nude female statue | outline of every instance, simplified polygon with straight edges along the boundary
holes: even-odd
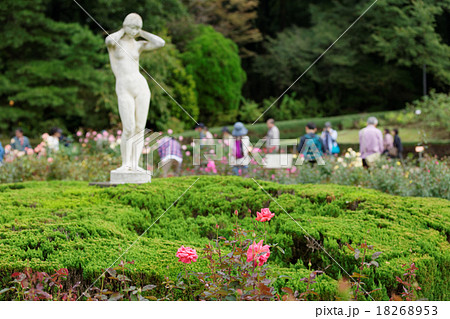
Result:
[[[118,99],[118,104],[119,112],[123,127],[123,131],[121,145],[122,166],[113,172],[145,171],[137,165],[142,151],[144,140],[144,131],[148,114],[151,95],[147,81],[139,71],[139,56],[141,52],[153,50],[165,46],[165,41],[159,37],[141,29],[143,24],[142,19],[137,13],[131,13],[126,16],[123,23],[123,27],[118,31],[109,35],[105,40],[109,55],[112,70],[116,79],[116,92]],[[136,41],[137,36],[145,40]]]

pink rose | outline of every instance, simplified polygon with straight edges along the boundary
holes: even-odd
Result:
[[[170,135],[173,134],[173,130],[172,129],[168,129],[167,133]]]
[[[262,207],[261,212],[257,212],[257,216],[256,220],[262,222],[270,221],[273,216],[274,218],[275,214],[270,212],[269,208],[263,208]]]
[[[176,257],[180,259],[178,261],[188,264],[189,264],[192,262],[196,262],[198,257],[196,250],[189,247],[187,247],[181,246],[178,250],[176,254]]]
[[[49,157],[47,160],[48,163],[52,163],[54,161],[52,157]]]
[[[4,146],[6,147],[4,148],[6,152],[9,152],[11,149],[12,148],[10,144]]]
[[[79,137],[83,134],[82,133],[81,131],[77,131],[76,135]]]
[[[27,148],[26,151],[27,155],[33,155],[34,154],[34,150],[31,148]]]
[[[290,171],[291,171],[291,173],[297,172],[295,171],[297,170],[296,166],[293,166]]]
[[[186,153],[186,156],[190,156],[191,155],[190,151],[186,151],[185,155]]]
[[[207,164],[207,167],[210,171],[214,171],[212,172],[217,173],[216,166],[215,167],[215,162],[213,160],[209,160]]]
[[[186,145],[182,145],[181,149],[182,148],[184,150],[188,149],[187,148],[187,146]]]
[[[119,129],[117,132],[117,135],[121,135],[122,133],[121,129],[120,131]]]
[[[255,266],[261,266],[266,262],[270,255],[270,249],[269,245],[264,245],[263,247],[263,240],[262,240],[258,243],[255,242],[249,246],[247,253],[247,262],[249,262],[253,261]]]
[[[178,140],[179,138],[179,141],[183,141],[183,136],[179,136]]]
[[[42,138],[45,142],[49,136],[49,134],[48,133],[44,133],[42,136]]]

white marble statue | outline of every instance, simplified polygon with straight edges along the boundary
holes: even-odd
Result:
[[[147,81],[139,71],[139,55],[144,51],[153,50],[165,46],[165,41],[159,37],[148,32],[142,30],[143,20],[137,13],[129,13],[124,20],[123,26],[120,30],[108,36],[105,41],[108,49],[111,67],[116,79],[116,92],[118,99],[118,106],[123,128],[121,146],[122,166],[113,172],[118,173],[146,172],[138,164],[144,142],[144,132],[149,109],[151,95]],[[143,38],[143,40],[135,40],[139,37]]]

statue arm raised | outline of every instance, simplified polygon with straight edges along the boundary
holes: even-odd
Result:
[[[146,40],[144,41],[139,41],[140,47],[140,52],[144,51],[153,50],[164,46],[165,45],[165,41],[161,38],[160,37],[145,31],[141,30],[139,35]]]
[[[124,34],[124,29],[120,29],[120,30],[107,36],[105,40],[105,42],[108,47],[115,46],[122,37]]]

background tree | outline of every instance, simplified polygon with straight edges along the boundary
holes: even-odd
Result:
[[[200,120],[204,121],[207,125],[225,123],[233,119],[228,118],[227,114],[231,111],[238,109],[242,97],[241,92],[246,76],[241,66],[237,45],[231,40],[226,38],[220,33],[216,31],[210,26],[200,26],[200,35],[188,44],[182,56],[187,72],[192,75],[195,81],[198,95],[198,102],[200,110]]]
[[[218,31],[235,42],[239,48],[241,57],[248,57],[256,54],[250,48],[250,44],[261,42],[263,38],[261,33],[256,26],[256,20],[258,15],[257,11],[259,2],[258,0],[195,0],[193,1],[186,1],[190,11],[194,16],[197,23],[213,25],[212,26]]]
[[[306,74],[291,90],[304,98],[309,105],[307,99],[319,99],[317,106],[323,108],[317,112],[325,111],[324,115],[396,108],[403,107],[405,102],[416,99],[422,92],[421,75],[421,65],[425,56],[434,68],[430,67],[431,77],[439,81],[446,77],[447,71],[438,70],[438,65],[447,65],[449,62],[443,58],[447,51],[447,46],[434,28],[434,18],[441,13],[443,9],[437,9],[433,1],[425,3],[419,0],[414,6],[401,8],[399,1],[382,1],[380,7],[375,6],[316,64]],[[263,91],[277,97],[345,30],[368,5],[367,1],[342,0],[333,2],[332,6],[324,4],[310,5],[311,28],[290,27],[277,34],[277,38],[268,38],[264,46],[267,54],[255,57],[254,70],[263,77]],[[406,38],[395,36],[395,32],[390,32],[391,28],[402,34],[408,30],[407,25],[412,26]],[[422,41],[418,36],[419,30],[426,31],[429,41]],[[392,16],[387,20],[385,10]],[[396,19],[394,14],[399,14],[402,18]],[[399,45],[399,41],[411,43]],[[390,43],[385,48],[382,43]],[[433,55],[432,50],[439,51]]]
[[[166,46],[162,49],[153,51],[142,54],[140,60],[140,64],[187,112],[191,116],[195,119],[197,119],[199,112],[195,87],[196,85],[192,75],[187,72],[181,59],[181,54],[171,42],[169,36],[161,35],[166,41]],[[187,129],[192,127],[195,123],[148,75],[142,72],[147,79],[151,90],[152,98],[151,96],[149,119],[149,126],[160,130],[170,128],[181,132],[186,124]]]
[[[45,2],[41,0],[32,2],[7,0],[2,2],[0,9],[0,22],[3,27],[0,33],[0,94],[2,103],[0,105],[0,122],[3,129],[10,129],[14,126],[21,125],[26,129],[41,130],[52,125],[58,125],[72,130],[82,123],[87,126],[107,126],[109,119],[107,115],[115,110],[111,97],[114,86],[112,76],[104,67],[107,61],[107,55],[103,51],[103,39],[95,35],[88,29],[77,24],[57,22],[45,17]]]
[[[389,0],[380,2],[377,9],[378,13],[373,15],[370,20],[373,26],[369,42],[363,47],[365,52],[378,54],[387,62],[394,63],[399,66],[420,68],[425,65],[436,81],[441,85],[450,85],[450,54],[449,37],[446,42],[439,33],[438,18],[444,23],[448,33],[448,20],[443,19],[444,13],[450,9],[450,0],[411,1],[405,0]]]

